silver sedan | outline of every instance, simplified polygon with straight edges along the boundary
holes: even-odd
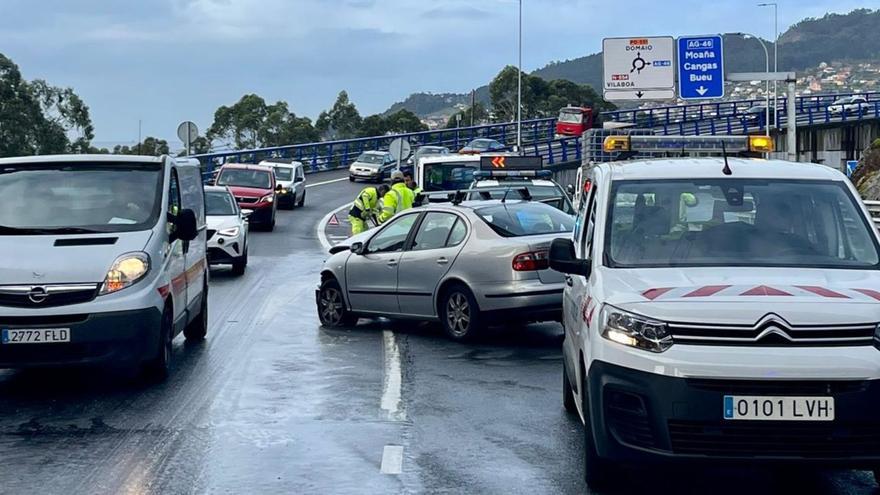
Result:
[[[476,334],[486,325],[510,320],[527,321],[556,320],[560,318],[564,280],[562,275],[548,269],[548,249],[553,238],[570,237],[574,224],[573,217],[541,202],[491,200],[427,206],[402,212],[381,228],[358,235],[331,249],[332,256],[324,263],[316,299],[321,323],[329,328],[356,324],[359,317],[381,317],[440,321],[449,338],[462,341]]]

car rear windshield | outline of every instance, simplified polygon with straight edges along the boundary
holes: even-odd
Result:
[[[571,232],[574,227],[574,217],[546,204],[533,202],[521,202],[519,203],[510,203],[496,204],[475,209],[476,214],[497,233],[503,237],[514,237]]]
[[[92,163],[91,162],[0,165],[0,235],[14,235],[136,231],[152,228],[157,222],[161,209],[162,181],[161,164]]]
[[[206,214],[210,216],[229,216],[236,215],[237,211],[234,197],[229,193],[225,191],[206,191]]]
[[[371,164],[380,164],[384,163],[384,156],[379,154],[363,153],[358,157],[357,162]]]
[[[620,181],[613,183],[605,250],[610,266],[629,267],[715,266],[760,266],[838,268],[862,268],[879,266],[878,247],[870,225],[853,196],[843,183],[828,181],[727,179],[713,180]]]
[[[248,187],[262,189],[271,189],[271,175],[268,171],[248,169],[236,169],[229,168],[221,170],[216,185],[227,186]]]
[[[274,171],[277,179],[283,181],[291,181],[293,177],[293,168],[287,167],[275,167]]]

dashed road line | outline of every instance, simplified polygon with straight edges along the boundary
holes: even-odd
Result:
[[[386,445],[383,450],[380,472],[381,474],[398,475],[402,473],[403,455],[404,447],[397,445]]]

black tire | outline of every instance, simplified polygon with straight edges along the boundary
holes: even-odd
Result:
[[[581,402],[584,419],[584,478],[586,483],[591,490],[601,492],[609,490],[614,482],[614,466],[607,460],[599,456],[595,446],[595,441],[593,433],[593,427],[589,402],[589,396],[586,383],[587,377],[583,375],[582,379]]]
[[[248,248],[249,247],[245,246],[244,253],[237,259],[233,261],[232,266],[232,273],[236,276],[240,276],[244,274],[248,263]]]
[[[349,177],[349,181],[351,182],[355,182],[355,178],[350,176]]]
[[[320,322],[322,326],[329,328],[349,327],[356,324],[358,317],[346,308],[344,299],[340,285],[335,279],[331,278],[324,281],[319,290],[319,294],[316,302]]]
[[[304,191],[301,196],[297,204],[298,207],[303,207],[305,202],[306,192]]]
[[[563,404],[566,411],[571,414],[576,414],[577,410],[575,402],[575,398],[573,393],[573,389],[569,380],[567,366],[563,363]]]
[[[876,484],[880,485],[880,468],[877,468],[873,470],[873,473],[875,481]]]
[[[266,224],[264,228],[266,232],[273,232],[276,224],[276,222],[273,214],[273,217],[270,222],[271,223]]]
[[[470,290],[464,285],[456,284],[446,289],[441,298],[438,312],[444,331],[449,338],[455,341],[465,341],[470,340],[477,336],[482,329],[482,322],[481,313],[474,297]]]
[[[204,340],[208,329],[208,286],[206,282],[203,288],[202,298],[199,312],[195,319],[186,326],[183,333],[187,342],[196,342]]]
[[[157,383],[165,381],[169,375],[173,336],[173,312],[171,306],[166,306],[161,318],[161,326],[159,334],[159,347],[157,356],[145,363],[143,370],[143,375],[148,381]]]

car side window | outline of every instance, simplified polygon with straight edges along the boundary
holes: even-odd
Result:
[[[168,213],[176,216],[179,212],[181,203],[180,196],[180,189],[177,171],[177,168],[172,168],[169,186],[168,203]]]
[[[442,248],[447,245],[447,240],[458,218],[454,214],[438,212],[429,212],[425,216],[418,229],[411,250],[416,251]]]
[[[596,209],[598,190],[594,184],[592,188],[590,197],[586,212],[584,229],[583,241],[581,254],[583,259],[590,259],[592,252],[592,245],[594,237],[596,218]]]
[[[381,253],[402,251],[405,245],[410,232],[419,214],[409,214],[398,218],[394,220],[385,228],[370,240],[367,249],[367,253]]]
[[[445,247],[453,247],[461,244],[464,240],[467,234],[467,228],[463,220],[459,218],[451,230]]]

